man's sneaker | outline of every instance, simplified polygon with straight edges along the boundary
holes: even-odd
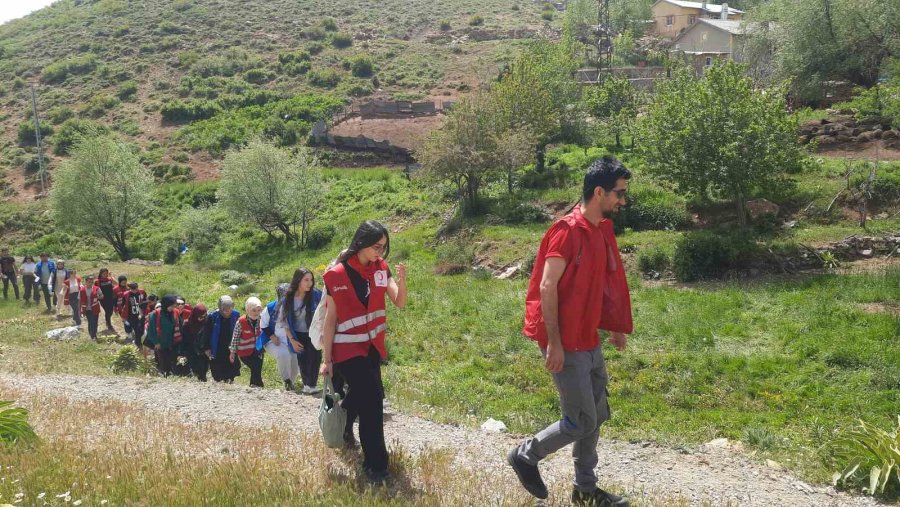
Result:
[[[589,492],[583,492],[573,488],[572,495],[572,504],[579,505],[593,507],[629,507],[629,503],[627,499],[605,491],[599,488]]]
[[[546,499],[549,495],[546,486],[541,477],[537,466],[529,464],[522,459],[518,454],[519,447],[515,447],[507,454],[507,461],[516,473],[523,487],[532,495],[540,499]]]
[[[315,386],[310,386],[304,385],[302,389],[302,394],[313,395],[317,394],[322,391],[321,390],[321,389]]]

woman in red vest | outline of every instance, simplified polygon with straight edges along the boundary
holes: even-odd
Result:
[[[245,315],[239,318],[234,330],[230,347],[230,360],[233,364],[239,357],[242,363],[250,369],[250,386],[263,388],[262,373],[263,360],[262,351],[257,349],[256,343],[261,331],[260,318],[263,308],[261,301],[255,297],[250,297],[246,300],[245,309]]]
[[[99,316],[101,307],[100,301],[102,294],[99,288],[94,285],[94,277],[90,275],[85,278],[85,282],[80,290],[81,308],[81,312],[87,320],[88,333],[91,338],[96,341],[97,337]]]
[[[338,374],[346,380],[350,390],[342,406],[358,414],[360,439],[364,455],[364,470],[370,482],[382,485],[388,478],[388,456],[384,438],[383,415],[383,386],[380,369],[382,360],[386,359],[385,336],[386,325],[385,296],[389,297],[396,307],[402,308],[407,302],[406,267],[398,263],[393,274],[384,259],[388,257],[390,249],[389,231],[380,222],[367,221],[359,226],[349,248],[340,254],[335,265],[322,276],[327,290],[325,323],[323,327],[323,363],[319,371],[324,375]]]

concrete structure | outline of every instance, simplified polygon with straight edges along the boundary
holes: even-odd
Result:
[[[746,36],[752,25],[739,21],[701,18],[673,41],[674,49],[684,53],[695,69],[699,72],[712,65],[715,60],[722,59],[729,59],[738,62],[745,62],[745,48]]]
[[[676,0],[657,0],[652,6],[653,23],[651,27],[651,32],[663,38],[674,39],[702,19],[742,20],[744,12],[730,7],[726,4],[713,4],[705,1],[699,2]]]

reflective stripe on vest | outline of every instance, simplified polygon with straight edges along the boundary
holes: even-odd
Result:
[[[386,316],[385,310],[377,310],[372,312],[371,312],[364,316],[361,316],[350,319],[338,324],[337,328],[337,332],[340,333],[356,327],[361,326],[370,322],[377,318]]]
[[[334,343],[360,343],[375,339],[380,334],[385,331],[386,325],[383,323],[367,333],[355,334],[336,333],[334,339]]]

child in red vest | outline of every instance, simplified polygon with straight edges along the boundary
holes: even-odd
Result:
[[[93,340],[97,339],[99,316],[101,307],[100,302],[102,294],[99,288],[94,285],[94,277],[90,275],[85,278],[85,284],[82,286],[80,294],[81,306],[81,314],[84,315],[87,321],[88,334]]]

